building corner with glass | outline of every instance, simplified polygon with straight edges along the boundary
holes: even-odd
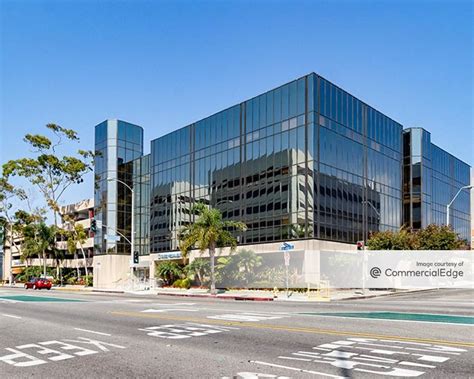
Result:
[[[193,222],[192,206],[199,202],[221,210],[224,219],[244,221],[248,227],[248,231],[235,233],[240,245],[261,254],[279,254],[282,243],[288,241],[317,265],[311,254],[326,250],[356,250],[356,241],[366,241],[371,233],[384,230],[399,230],[402,225],[417,229],[432,223],[446,223],[446,205],[459,188],[469,184],[469,166],[432,143],[430,133],[420,128],[404,129],[402,125],[315,73],[305,76],[181,128],[151,141],[150,154],[143,156],[143,131],[141,127],[118,120],[106,120],[95,127],[95,149],[98,154],[95,163],[95,212],[98,228],[95,238],[94,285],[106,288],[127,280],[132,274],[144,278],[153,278],[155,262],[179,258],[178,233],[183,227]],[[463,238],[470,240],[470,196],[466,190],[452,206],[450,223]],[[132,242],[139,257],[139,263],[133,263]],[[198,257],[198,252],[193,252],[190,258]],[[135,233],[132,241],[132,220]]]

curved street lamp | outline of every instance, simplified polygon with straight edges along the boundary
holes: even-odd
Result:
[[[447,214],[446,225],[449,226],[450,224],[450,208],[458,196],[463,190],[468,189],[472,189],[474,186],[472,185],[469,185],[461,187],[453,198],[447,205]]]

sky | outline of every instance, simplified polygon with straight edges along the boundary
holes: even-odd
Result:
[[[107,118],[118,118],[143,126],[145,130],[145,152],[150,152],[148,141],[311,72],[316,72],[407,127],[420,126],[432,132],[432,141],[468,163],[473,165],[473,3],[469,1],[200,1],[21,1],[1,0],[0,163],[30,154],[21,138],[27,133],[44,133],[44,124],[53,123],[77,130],[82,142],[67,148],[93,149],[94,126]],[[92,175],[83,184],[64,195],[63,203],[78,201],[93,196]]]

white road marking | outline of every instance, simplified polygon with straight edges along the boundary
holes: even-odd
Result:
[[[154,303],[150,305],[157,306],[193,306],[197,303]]]
[[[78,337],[78,340],[75,340],[65,339],[65,341],[78,343],[82,343],[92,345],[97,348],[105,352],[109,352],[109,348],[105,347],[108,346],[121,349],[125,349],[126,347],[119,345],[91,339],[83,337]]]
[[[197,309],[192,309],[180,308],[176,308],[174,309],[149,309],[141,311],[143,313],[157,313],[176,312],[196,312],[199,310]]]
[[[16,319],[22,319],[22,317],[8,314],[0,314],[3,316]]]
[[[435,364],[449,361],[452,356],[457,356],[468,350],[464,349],[441,345],[393,340],[387,340],[368,338],[348,338],[344,340],[340,340],[328,343],[324,343],[312,348],[313,351],[298,351],[288,355],[292,356],[277,356],[281,359],[315,363],[342,369],[385,376],[402,377],[417,377],[424,374],[427,369],[436,369]]]
[[[90,333],[106,336],[111,336],[111,334],[95,331],[90,330],[86,329],[78,328],[73,328],[76,330]]]
[[[221,320],[230,321],[255,322],[267,320],[280,319],[288,316],[272,314],[265,313],[249,312],[244,312],[246,313],[224,314],[212,316],[207,316],[207,318]]]
[[[265,378],[284,379],[291,379],[290,377],[284,376],[280,376],[272,374],[261,373],[249,372],[239,372],[238,374],[237,372],[237,377],[233,376],[234,379],[236,378],[243,379],[256,379]],[[229,377],[223,377],[220,379],[232,379]]]
[[[398,364],[402,365],[413,366],[429,368],[436,368],[436,366],[432,365],[423,364],[411,362],[403,361]]]
[[[290,357],[282,356],[277,357],[281,359],[294,360],[303,361],[307,362],[311,362],[313,360],[309,359],[303,358]]]
[[[27,367],[45,364],[51,361],[55,362],[73,358],[97,354],[101,351],[92,350],[81,346],[74,345],[66,342],[72,342],[82,344],[91,345],[103,352],[108,352],[110,347],[121,349],[126,347],[118,345],[82,337],[75,340],[63,339],[62,341],[56,340],[46,341],[21,345],[14,348],[4,348],[9,354],[0,356],[0,363],[8,364],[17,367]],[[35,348],[35,353],[44,356],[41,359],[27,353],[23,350],[30,350]],[[53,345],[57,346],[55,350],[49,347]],[[67,353],[60,350],[68,351]]]
[[[278,368],[282,368],[291,370],[301,372],[319,375],[332,378],[346,379],[346,377],[335,375],[309,370],[293,367],[280,365],[266,362],[258,361],[249,361],[252,363],[269,366]]]
[[[204,336],[210,334],[225,332],[230,330],[237,329],[232,327],[211,325],[192,323],[188,323],[184,324],[170,324],[150,327],[138,329],[138,330],[147,332],[148,336],[171,339],[183,339],[187,338]]]

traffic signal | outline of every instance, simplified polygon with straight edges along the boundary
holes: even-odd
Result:
[[[364,245],[365,245],[364,241],[357,241],[357,250],[364,250]]]
[[[97,226],[96,221],[97,220],[93,219],[92,218],[91,223],[90,229],[92,233],[96,233],[97,231]]]
[[[133,262],[134,264],[138,264],[139,262],[139,253],[138,251],[134,251],[133,258]]]

